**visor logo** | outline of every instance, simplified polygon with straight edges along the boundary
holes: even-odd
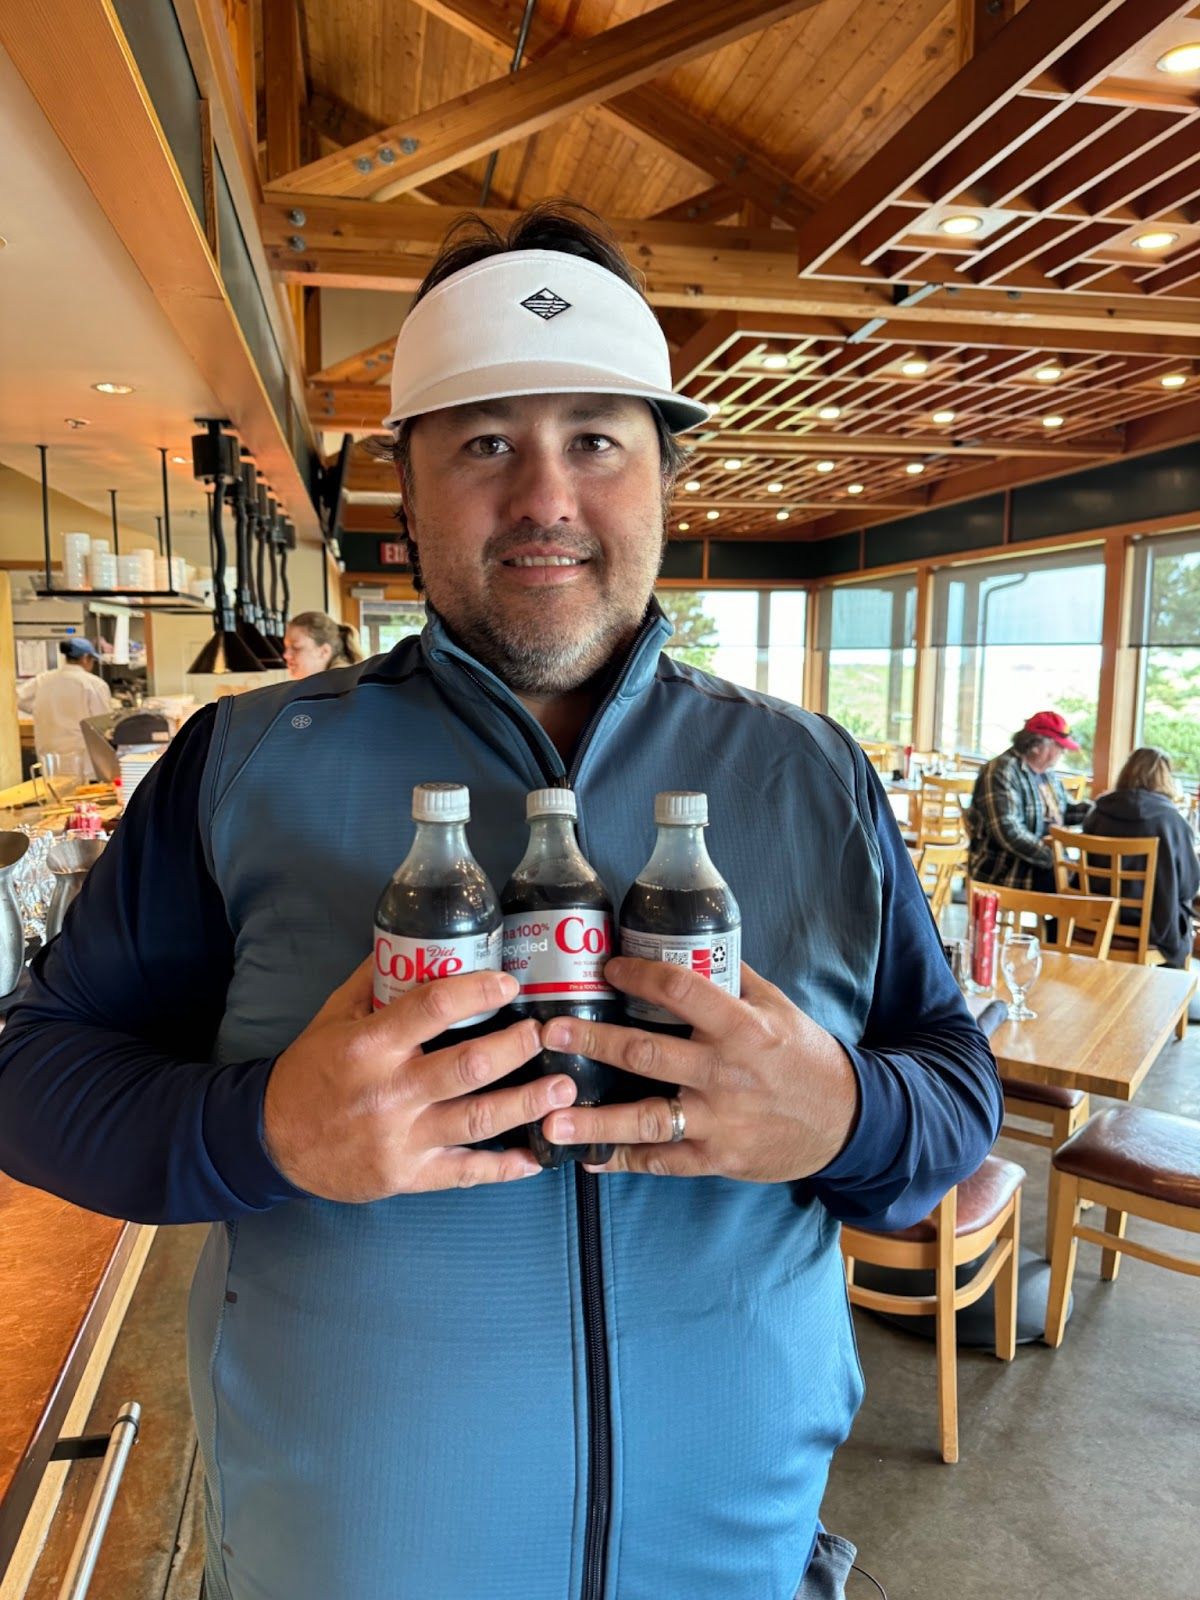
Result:
[[[548,288],[544,287],[519,303],[544,320],[548,320],[571,308],[570,303]]]

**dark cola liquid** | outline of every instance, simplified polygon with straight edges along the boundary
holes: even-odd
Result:
[[[502,893],[501,905],[506,918],[525,914],[532,923],[540,913],[585,910],[602,913],[612,928],[612,904],[600,880],[566,883],[539,883],[514,877]],[[621,1074],[606,1064],[575,1053],[544,1050],[508,1081],[525,1082],[559,1073],[570,1077],[577,1085],[576,1105],[603,1105],[622,1098],[616,1090]],[[588,1021],[618,1022],[621,1010],[616,995],[609,998],[542,999],[520,997],[510,1005],[511,1021],[530,1016],[540,1024],[565,1015]],[[529,1145],[542,1167],[554,1169],[571,1160],[601,1164],[612,1156],[612,1145],[555,1145],[545,1140],[539,1123],[528,1126]]]
[[[687,938],[706,933],[718,934],[739,932],[741,925],[740,912],[732,894],[725,885],[696,889],[667,889],[635,881],[625,896],[620,913],[620,932],[643,933],[663,937],[674,935]],[[690,1038],[693,1029],[686,1023],[671,1024],[634,1017],[629,1018],[632,1026],[681,1038]],[[656,1095],[673,1096],[679,1086],[651,1079],[642,1081],[641,1098]]]

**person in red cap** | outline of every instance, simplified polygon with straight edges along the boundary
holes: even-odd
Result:
[[[1079,751],[1080,745],[1071,738],[1067,721],[1056,711],[1042,710],[1029,717],[1013,738],[1009,749],[987,763],[979,773],[966,819],[969,837],[969,872],[971,880],[1042,892],[1054,891],[1053,855],[1044,837],[1050,827],[1081,821],[1088,808],[1086,803],[1072,804],[1053,769],[1064,750]]]

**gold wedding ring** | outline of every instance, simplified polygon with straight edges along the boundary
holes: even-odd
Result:
[[[686,1115],[678,1098],[670,1098],[668,1102],[671,1120],[671,1143],[681,1142],[686,1136]]]

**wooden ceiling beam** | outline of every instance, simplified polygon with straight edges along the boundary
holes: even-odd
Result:
[[[295,192],[388,199],[643,83],[818,4],[820,0],[668,0],[663,4],[588,40],[572,41],[517,72],[491,82],[279,178],[277,186]]]
[[[848,246],[860,228],[875,217],[897,193],[921,183],[932,168],[986,127],[986,146],[994,154],[997,148],[997,122],[1014,116],[1008,109],[1026,83],[1045,71],[1094,28],[1098,20],[1120,9],[1123,0],[1031,0],[1030,4],[908,121],[900,135],[889,140],[814,217],[798,229],[799,270],[803,273],[819,270],[834,253]],[[1032,111],[1020,115],[1018,131],[1023,137],[1059,112],[1059,102],[1032,102]]]
[[[1000,30],[1015,16],[1017,0],[958,0],[959,66],[964,65],[989,44]]]
[[[346,383],[367,383],[389,372],[396,339],[394,334],[351,355],[330,364],[311,375],[310,384],[315,385]]]
[[[720,220],[748,198],[793,224],[816,209],[820,199],[731,130],[698,115],[658,87],[639,87],[605,102],[597,108],[606,119],[637,138],[721,181],[716,190],[708,191],[718,205],[720,190],[728,187],[738,199],[725,213],[708,207],[696,217],[686,211],[663,220]],[[471,38],[508,66],[524,9],[522,0],[415,0],[421,7]],[[527,42],[528,58],[538,60],[565,44],[599,37],[575,31],[566,33],[534,12]]]
[[[264,176],[268,183],[276,181],[299,166],[303,158],[301,143],[301,116],[305,93],[296,7],[293,0],[262,0],[263,60],[265,100],[265,151]]]
[[[865,336],[865,342],[899,342],[929,347],[954,347],[964,344],[983,349],[1028,351],[1030,366],[1042,354],[1100,353],[1192,358],[1200,356],[1200,328],[1177,337],[1118,331],[1091,332],[1065,327],[1043,340],[1019,324],[996,323],[967,329],[947,322],[906,320],[900,328],[887,323]],[[853,318],[834,320],[747,311],[737,313],[739,330],[744,336],[773,337],[806,336],[813,333],[832,338],[844,337],[854,330]]]
[[[1038,286],[1014,302],[1006,292],[963,287],[911,306],[896,305],[891,287],[882,282],[854,283],[795,277],[795,234],[783,229],[746,229],[616,218],[611,226],[630,259],[645,275],[648,297],[654,305],[823,318],[854,327],[883,318],[897,339],[909,337],[907,326],[926,324],[934,314],[946,330],[969,342],[975,328],[1003,339],[1015,327],[1036,347],[1078,333],[1175,339],[1197,333],[1194,306],[1135,294],[1077,296]],[[390,206],[271,191],[261,214],[265,252],[283,281],[410,292],[418,286],[456,209],[412,204]],[[514,212],[483,210],[481,214],[506,228]],[[293,210],[304,217],[303,224],[291,220]]]
[[[709,318],[703,327],[674,356],[671,363],[672,381],[676,388],[682,388],[720,356],[739,336],[738,319],[733,312],[719,312]]]
[[[1086,465],[1106,452],[1067,442],[1057,443],[972,438],[964,440],[949,438],[944,434],[904,437],[888,435],[825,431],[804,433],[763,431],[750,434],[724,433],[716,437],[703,437],[689,442],[697,454],[806,456],[816,454],[845,457],[878,456],[1024,457],[1074,460]]]
[[[654,213],[651,220],[670,222],[693,222],[714,223],[722,221],[738,212],[744,197],[731,185],[717,184],[688,199]]]
[[[309,98],[305,113],[313,131],[335,149],[380,134],[387,124],[371,117],[332,94],[324,91],[314,91]],[[480,186],[463,171],[453,171],[407,192],[406,199],[456,208],[474,208],[479,202]],[[506,207],[508,200],[493,188],[491,206]]]

